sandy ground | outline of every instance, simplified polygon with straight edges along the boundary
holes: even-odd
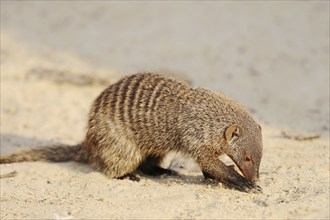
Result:
[[[263,194],[248,194],[224,188],[221,184],[211,184],[204,182],[201,173],[194,170],[190,163],[186,163],[186,169],[181,170],[182,175],[175,177],[153,178],[144,175],[139,183],[126,180],[112,180],[84,165],[76,163],[52,163],[36,162],[0,165],[2,175],[17,171],[16,177],[1,179],[0,219],[118,219],[324,219],[329,219],[329,1],[215,2],[63,2],[25,2],[1,1],[1,154],[52,143],[64,143],[73,144],[82,140],[85,132],[87,113],[94,98],[108,85],[126,74],[142,71],[159,71],[188,80],[195,86],[205,87],[222,92],[237,99],[250,110],[263,127],[264,153],[260,171]]]

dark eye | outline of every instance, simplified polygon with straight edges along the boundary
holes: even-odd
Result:
[[[251,158],[249,156],[245,156],[245,161],[250,162],[251,162]]]

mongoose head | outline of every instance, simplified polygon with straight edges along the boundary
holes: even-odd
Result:
[[[255,182],[259,180],[259,168],[261,160],[262,154],[262,142],[261,127],[253,121],[248,123],[245,123],[241,125],[237,124],[233,124],[226,128],[225,133],[225,139],[228,144],[228,149],[227,147],[226,153],[235,163],[238,167],[244,176],[250,181]]]

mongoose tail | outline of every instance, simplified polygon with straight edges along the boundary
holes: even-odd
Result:
[[[23,151],[16,153],[4,156],[0,156],[0,164],[8,163],[12,163],[32,161],[47,161],[58,162],[77,161],[81,161],[80,152],[82,146],[83,145],[80,144],[76,145],[57,145],[38,149],[34,149]]]

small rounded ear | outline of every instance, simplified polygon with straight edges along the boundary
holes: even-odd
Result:
[[[244,133],[243,130],[243,129],[240,125],[236,124],[234,124],[230,126],[226,129],[225,134],[225,138],[227,141],[228,143],[233,137],[237,136],[238,137],[242,137]]]
[[[258,123],[258,126],[261,132],[262,129],[260,125]]]

